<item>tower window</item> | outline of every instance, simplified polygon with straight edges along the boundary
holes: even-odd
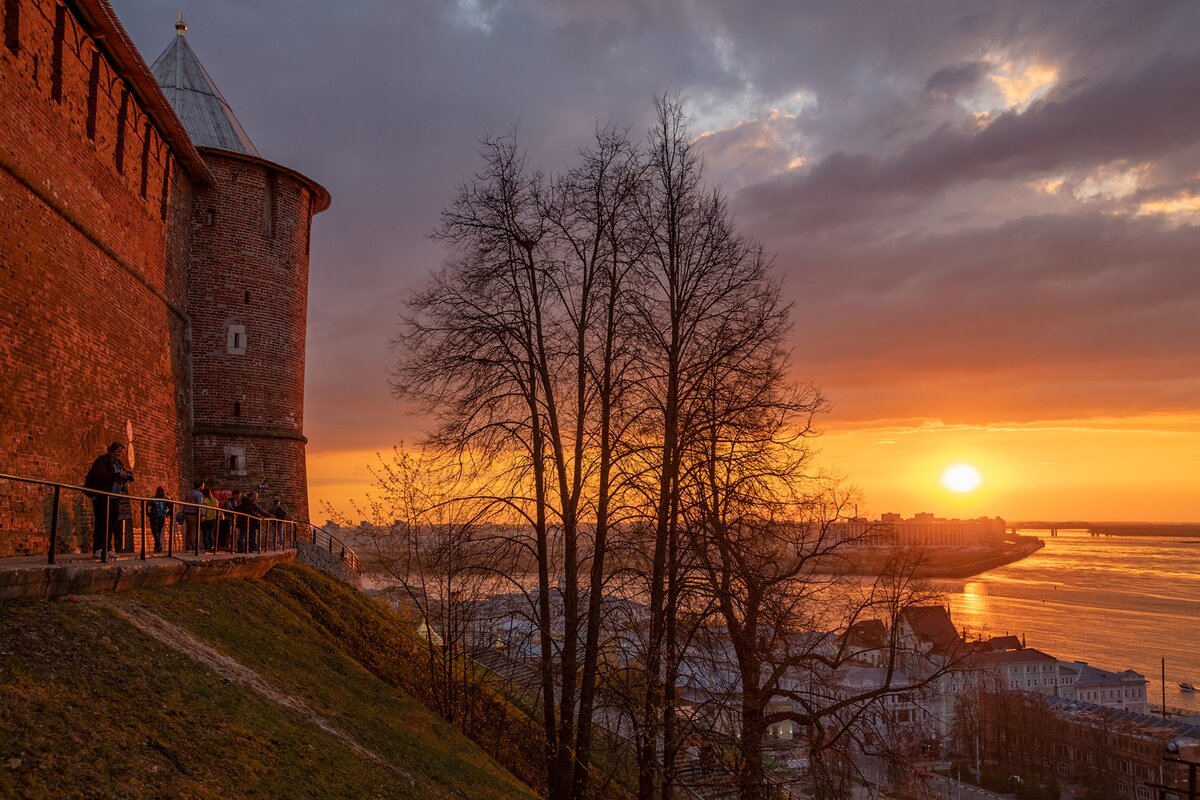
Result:
[[[227,352],[230,354],[242,355],[246,354],[247,339],[244,325],[231,325],[228,327],[227,340]]]
[[[250,293],[247,289],[244,293],[244,304],[249,305],[250,303]]]
[[[233,417],[241,417],[241,405],[240,401],[233,401]]]
[[[242,446],[234,446],[230,445],[225,447],[225,467],[231,475],[243,476],[247,474],[245,448]]]
[[[212,208],[208,208],[205,213],[204,226],[213,226],[215,222],[216,209]]]

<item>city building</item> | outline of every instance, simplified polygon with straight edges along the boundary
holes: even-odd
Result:
[[[974,653],[968,661],[972,668],[995,676],[997,680],[992,684],[1003,688],[1061,697],[1063,684],[1073,682],[1074,675],[1060,671],[1060,664],[1056,658],[1034,648],[1019,649]]]
[[[1076,678],[1073,683],[1073,694],[1063,696],[1069,696],[1082,702],[1144,714],[1148,712],[1146,689],[1148,682],[1144,676],[1132,670],[1113,672],[1094,667],[1084,662],[1064,662],[1061,668],[1075,671]]]
[[[984,548],[999,545],[1004,539],[1007,528],[1005,521],[998,517],[963,520],[939,518],[929,513],[918,513],[913,518],[905,519],[900,514],[886,513],[874,521],[859,516],[834,522],[829,525],[829,535],[853,547],[872,548],[889,546],[896,547],[921,547]]]
[[[903,519],[900,514],[886,513],[881,516],[881,523],[893,543],[898,546],[955,547],[983,547],[995,545],[1003,540],[1006,530],[1006,522],[998,517],[966,520],[941,518],[922,512],[909,519]]]
[[[329,192],[308,177],[261,156],[186,40],[183,20],[151,72],[106,0],[6,0],[0,71],[0,335],[0,459],[8,472],[76,485],[109,442],[122,441],[137,478],[131,489],[149,494],[160,484],[177,498],[196,478],[280,495],[297,518],[308,519],[302,404],[311,219],[330,205]],[[45,551],[43,495],[9,486],[0,496],[0,555]],[[82,496],[64,498],[59,538],[82,537],[88,516]]]
[[[1150,800],[1161,797],[1156,785],[1171,787],[1167,796],[1186,797],[1187,773],[1185,765],[1166,759],[1168,742],[1200,736],[1200,728],[1139,713],[1062,698],[1026,692],[983,693],[980,728],[984,760],[996,762],[1028,780],[1057,780],[1065,797],[1089,797],[1107,800]]]

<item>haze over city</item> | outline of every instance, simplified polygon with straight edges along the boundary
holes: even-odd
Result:
[[[207,3],[185,8],[191,43],[255,139],[330,188],[334,206],[314,222],[306,397],[310,497],[314,510],[364,495],[375,452],[420,439],[422,427],[389,393],[388,374],[402,301],[442,263],[444,249],[427,238],[457,182],[477,168],[477,137],[515,128],[532,161],[551,173],[561,171],[598,122],[628,126],[637,136],[650,125],[655,94],[678,91],[707,160],[710,180],[724,185],[739,226],[773,253],[795,324],[790,340],[797,379],[821,386],[834,407],[820,422],[822,463],[862,489],[866,510],[1038,518],[1195,520],[1195,477],[1200,471],[1200,276],[1193,267],[1200,240],[1200,53],[1195,46],[1200,7],[1185,3],[751,4],[630,2],[598,4],[463,1],[454,3]],[[170,33],[177,6],[149,0],[115,0],[114,7],[143,53],[156,54]],[[948,492],[938,476],[957,461],[975,465],[983,480],[975,492]]]

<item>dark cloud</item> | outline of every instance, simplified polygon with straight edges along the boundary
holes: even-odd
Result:
[[[1022,178],[1118,160],[1138,161],[1158,158],[1177,148],[1193,144],[1200,136],[1200,105],[1187,99],[1200,96],[1200,50],[1186,55],[1164,54],[1134,74],[1060,92],[1023,110],[1002,113],[981,130],[946,125],[892,155],[882,157],[861,153],[833,152],[800,176],[781,178],[744,190],[741,199],[745,212],[768,214],[799,230],[819,229],[855,221],[902,198],[907,202],[942,190],[956,184],[978,180]]]
[[[925,91],[932,93],[946,99],[954,98],[959,94],[976,88],[986,74],[987,66],[983,61],[972,61],[941,68],[932,74],[925,82]]]

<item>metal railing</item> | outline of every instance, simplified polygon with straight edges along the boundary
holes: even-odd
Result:
[[[319,527],[309,524],[312,544],[320,548],[326,549],[329,553],[338,556],[345,566],[357,574],[361,574],[361,566],[357,555],[353,549],[348,546],[341,540]]]
[[[101,515],[97,500],[103,499],[103,519],[108,530],[100,539],[100,561],[107,564],[110,554],[134,552],[124,549],[114,550],[112,546],[118,534],[124,543],[127,527],[119,512],[121,502],[128,501],[130,526],[135,534],[140,526],[140,560],[158,556],[172,557],[178,553],[200,556],[206,553],[258,553],[294,549],[301,523],[207,505],[161,497],[146,497],[88,488],[76,485],[0,473],[0,480],[52,490],[52,498],[49,511],[49,531],[47,563],[54,564],[58,549],[59,529],[64,492],[78,492],[92,507],[94,519]],[[167,513],[156,526],[154,514],[147,513],[150,503],[167,505]],[[148,534],[154,542],[153,552],[147,553]],[[114,521],[113,504],[117,504],[118,512]],[[349,551],[356,565],[358,557]],[[93,521],[93,546],[96,541]],[[318,539],[314,528],[313,541]],[[141,512],[135,516],[134,507]]]
[[[64,492],[73,492],[92,503],[94,498],[105,498],[104,518],[110,529],[102,541],[100,561],[107,564],[111,554],[134,552],[111,547],[117,535],[124,537],[125,520],[118,520],[114,531],[111,504],[129,501],[131,521],[135,536],[140,529],[140,560],[159,556],[174,557],[178,552],[200,556],[206,553],[261,553],[295,548],[297,540],[301,537],[338,558],[349,570],[361,575],[361,566],[357,553],[340,539],[322,528],[306,523],[272,518],[224,508],[161,497],[146,497],[93,489],[71,484],[0,473],[0,480],[52,490],[49,512],[47,563],[54,564],[59,547],[59,530]],[[167,505],[167,512],[156,526],[150,503]],[[154,544],[153,551],[147,552],[148,533]],[[139,513],[134,517],[135,504]]]

